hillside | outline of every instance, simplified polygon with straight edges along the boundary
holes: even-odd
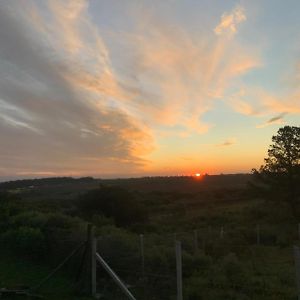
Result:
[[[8,256],[10,262],[22,260],[26,263],[26,268],[21,267],[16,275],[4,268],[0,270],[1,283],[18,284],[22,283],[31,284],[25,269],[31,270],[32,278],[38,273],[37,266],[41,265],[50,270],[60,261],[77,245],[86,238],[86,223],[91,222],[96,226],[96,235],[100,237],[98,241],[98,251],[126,283],[130,284],[132,293],[139,299],[172,299],[176,298],[175,240],[181,241],[183,256],[183,287],[184,299],[194,300],[203,298],[208,299],[294,299],[296,293],[292,247],[297,241],[297,222],[292,218],[288,208],[283,205],[269,203],[253,196],[246,183],[251,179],[249,174],[206,176],[200,180],[189,177],[164,177],[108,180],[88,178],[75,179],[71,178],[55,178],[18,181],[0,184],[1,194],[0,221],[2,249],[2,265]],[[98,268],[98,289],[105,299],[122,299],[120,291],[112,282],[101,268]],[[71,264],[63,268],[58,274],[72,283],[80,265],[81,251]],[[141,263],[141,246],[140,233],[144,238],[143,263]],[[47,284],[44,293],[50,300],[54,296],[47,292]],[[12,262],[12,271],[16,268]],[[53,288],[52,293],[58,292]]]

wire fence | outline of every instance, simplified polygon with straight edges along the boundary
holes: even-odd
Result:
[[[236,229],[224,226],[201,228],[181,232],[134,234],[123,230],[114,230],[110,232],[106,232],[98,228],[101,233],[96,240],[95,250],[118,276],[137,300],[202,300],[216,300],[220,299],[241,300],[253,299],[258,300],[296,300],[300,289],[300,249],[292,246],[298,243],[298,228],[271,228],[267,226],[257,225],[250,228],[240,228]],[[70,276],[70,284],[67,288],[83,294],[90,293],[91,249],[89,243],[93,237],[89,234],[78,239],[75,235],[64,239],[59,239],[51,245],[52,249],[49,258],[53,266],[57,265],[50,274],[36,283],[36,290],[51,296],[51,285],[56,284],[55,277],[62,270]],[[95,264],[97,279],[95,288],[100,299],[118,300],[128,299],[116,285],[101,264]]]
[[[131,291],[138,296],[138,299],[178,299],[177,290],[178,282],[176,266],[175,241],[180,241],[182,250],[182,265],[183,299],[297,299],[297,293],[293,252],[291,245],[280,246],[277,238],[271,235],[260,226],[255,228],[251,234],[248,233],[244,239],[235,238],[233,231],[227,230],[223,227],[192,230],[188,232],[157,234],[132,235],[128,237],[123,237],[119,235],[101,235],[97,241],[97,250],[110,266],[128,285]],[[107,298],[104,282],[105,276],[99,268],[98,273],[103,283],[97,285],[105,300],[114,298]],[[242,239],[243,243],[236,243]],[[297,231],[293,233],[297,237]]]

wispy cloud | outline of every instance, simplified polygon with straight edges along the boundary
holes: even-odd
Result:
[[[86,1],[55,1],[44,2],[22,1],[0,2],[0,64],[1,68],[0,87],[0,128],[1,144],[0,159],[2,175],[28,173],[39,174],[41,168],[44,173],[70,174],[85,173],[91,174],[115,172],[129,172],[145,162],[140,158],[151,149],[151,133],[145,125],[133,119],[120,107],[112,106],[114,96],[123,97],[110,62],[109,53],[97,29],[91,22],[88,14]]]
[[[240,76],[260,65],[260,58],[248,48],[242,46],[233,38],[240,23],[246,20],[246,11],[240,6],[235,7],[232,12],[223,14],[214,34],[212,28],[208,33],[196,35],[186,30],[182,24],[173,22],[156,13],[153,6],[145,4],[141,9],[137,7],[131,11],[132,30],[110,32],[108,42],[101,27],[95,25],[89,13],[89,2],[84,0],[13,0],[0,2],[0,129],[1,145],[0,156],[1,172],[32,174],[44,173],[69,174],[129,173],[143,166],[146,162],[145,158],[155,144],[153,132],[180,127],[180,136],[184,137],[191,133],[204,133],[214,125],[203,121],[203,115],[214,107],[215,101],[223,97],[228,89],[232,88]],[[230,39],[224,37],[225,32],[230,34]]]
[[[253,105],[253,101],[249,102],[243,99],[249,95],[247,95],[248,91],[247,91],[243,88],[237,92],[232,95],[228,98],[228,103],[235,111],[244,115],[254,116],[258,116],[262,114],[262,109],[259,105],[255,106]]]
[[[232,39],[228,40],[216,35],[206,35],[194,36],[176,24],[171,24],[160,18],[150,11],[140,11],[135,15],[138,31],[130,33],[121,33],[116,41],[126,45],[125,49],[129,49],[127,53],[126,62],[132,62],[126,72],[135,91],[135,95],[130,106],[143,111],[148,123],[171,127],[179,125],[185,128],[186,132],[195,132],[202,133],[207,131],[212,125],[202,121],[203,114],[214,107],[215,100],[223,97],[228,88],[232,86],[239,76],[260,65],[260,60],[257,55],[240,45]],[[235,29],[244,17],[245,13],[240,6],[234,10]],[[126,52],[121,54],[126,57]]]
[[[237,5],[230,13],[226,12],[221,16],[221,20],[219,24],[215,27],[214,31],[217,35],[221,35],[222,34],[227,33],[231,35],[236,33],[238,24],[246,20],[246,16],[245,11],[243,7],[239,5]]]
[[[296,91],[291,91],[285,95],[274,96],[271,92],[258,88],[250,87],[252,88],[244,88],[230,97],[228,102],[234,110],[240,113],[245,115],[257,117],[268,116],[272,115],[277,114],[283,117],[286,114],[300,114],[300,104],[299,100],[300,96],[300,93]],[[274,120],[278,122],[278,120]]]
[[[237,139],[234,137],[230,138],[229,138],[222,142],[223,143],[216,144],[217,147],[226,147],[235,145],[237,143]]]
[[[258,128],[263,128],[271,125],[278,124],[284,124],[284,120],[283,118],[286,114],[287,113],[282,113],[276,116],[271,118],[265,122],[256,126]]]

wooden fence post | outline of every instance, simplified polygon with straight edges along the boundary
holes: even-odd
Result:
[[[297,294],[298,298],[296,299],[300,300],[300,251],[298,246],[294,246],[293,248],[294,252],[295,265],[296,273],[296,278],[297,290]]]
[[[177,300],[183,300],[182,281],[182,255],[181,242],[179,241],[175,241],[175,245],[176,261],[177,280]]]

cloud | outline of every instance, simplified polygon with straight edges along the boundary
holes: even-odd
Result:
[[[193,35],[177,24],[170,23],[148,10],[142,10],[133,15],[133,20],[137,25],[138,30],[133,32],[121,32],[117,39],[116,44],[120,43],[126,50],[122,54],[127,64],[123,69],[130,80],[125,87],[128,92],[128,87],[134,87],[135,94],[132,98],[129,110],[133,107],[137,110],[145,112],[142,115],[151,126],[163,126],[172,127],[179,126],[184,127],[187,133],[196,132],[200,134],[209,130],[213,125],[203,121],[202,117],[205,113],[213,108],[216,100],[222,98],[227,90],[234,84],[236,79],[250,70],[260,65],[260,59],[248,49],[244,48],[233,40],[223,39],[213,35]],[[235,20],[243,19],[238,13],[244,11],[240,8],[235,10]]]
[[[267,121],[268,124],[271,124],[278,121],[282,121],[284,115],[285,117],[286,113],[283,113],[279,115],[272,118]]]
[[[262,99],[262,103],[263,101],[265,107],[270,111],[279,113],[284,112],[291,114],[300,114],[300,92],[294,91],[292,91],[283,96],[276,97],[266,92],[263,96]]]
[[[225,12],[221,17],[221,19],[220,23],[216,26],[214,30],[215,34],[220,35],[226,33],[231,35],[236,33],[238,24],[245,21],[247,19],[245,13],[245,11],[243,7],[239,5],[238,5],[229,13]]]
[[[299,100],[300,96],[300,92],[294,91],[290,91],[284,95],[274,95],[270,92],[259,88],[251,87],[247,87],[249,88],[244,88],[230,96],[228,102],[231,107],[237,112],[246,115],[256,117],[268,116],[276,114],[283,116],[286,114],[300,114],[300,104]],[[274,120],[278,122],[278,120]]]
[[[285,66],[289,71],[287,75],[284,71],[281,75],[281,81],[285,84],[280,91],[275,94],[274,91],[269,90],[262,87],[254,86],[247,86],[243,85],[239,90],[228,97],[228,103],[235,111],[248,116],[259,117],[268,116],[270,117],[269,121],[258,125],[257,127],[260,128],[273,124],[283,124],[283,117],[287,114],[291,115],[295,114],[296,115],[300,114],[300,67],[299,58],[295,60],[292,60],[291,66]],[[270,116],[276,115],[275,120]],[[282,117],[277,119],[277,116],[281,116]]]
[[[12,0],[0,2],[0,136],[1,140],[0,161],[0,175],[13,174],[89,174],[131,173],[144,167],[148,153],[152,151],[155,144],[153,133],[180,127],[180,136],[184,137],[191,133],[203,134],[214,125],[203,121],[203,115],[237,83],[240,76],[260,65],[260,59],[252,50],[241,46],[233,39],[221,38],[224,32],[236,33],[239,23],[246,20],[246,12],[238,5],[230,14],[224,13],[214,35],[212,31],[205,34],[192,34],[183,25],[166,18],[167,14],[155,12],[155,7],[146,3],[133,9],[129,4],[131,29],[108,31],[93,22],[89,12],[89,2],[82,0],[49,1],[27,0]]]
[[[257,116],[261,114],[262,109],[258,106],[255,107],[253,104],[253,100],[248,102],[243,99],[248,96],[248,89],[246,92],[246,89],[242,88],[237,92],[228,97],[228,104],[237,112],[244,115]]]
[[[215,145],[218,147],[226,147],[231,146],[237,143],[237,139],[234,137],[230,138],[229,138],[224,141],[224,142],[217,144]]]
[[[284,124],[284,120],[283,118],[286,114],[287,113],[282,113],[276,116],[271,118],[264,123],[257,125],[256,128],[262,128],[275,124]]]
[[[127,173],[138,168],[146,162],[141,157],[150,151],[152,142],[151,132],[143,123],[131,118],[124,109],[112,105],[114,97],[124,97],[117,81],[109,59],[109,52],[96,28],[91,22],[87,13],[87,1],[54,1],[44,2],[22,1],[1,2],[0,7],[0,73],[0,126],[1,148],[0,153],[1,175],[14,174],[70,174],[90,174]]]

